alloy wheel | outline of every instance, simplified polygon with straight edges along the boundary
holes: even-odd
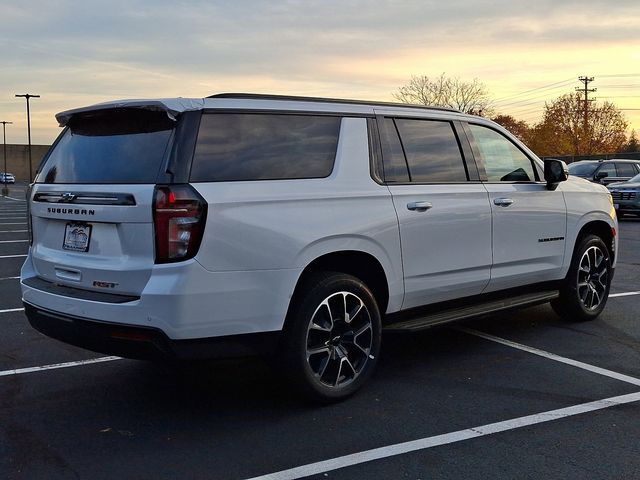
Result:
[[[583,254],[579,263],[577,283],[577,291],[579,299],[586,309],[590,311],[596,310],[604,301],[608,283],[608,271],[605,253],[598,246],[590,246]]]
[[[371,315],[361,298],[350,292],[342,291],[333,294],[324,299],[315,310],[307,329],[306,350],[306,360],[316,379],[325,386],[336,388],[341,388],[353,382],[363,371],[367,363],[370,359],[373,342],[373,332]]]

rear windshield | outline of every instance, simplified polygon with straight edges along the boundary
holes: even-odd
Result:
[[[587,176],[591,175],[595,171],[598,166],[598,163],[576,163],[568,165],[568,169],[570,174]]]
[[[141,183],[155,183],[164,158],[175,122],[168,118],[165,112],[155,112],[141,109],[124,108],[90,113],[73,117],[51,152],[36,179],[36,183],[95,184],[118,183],[128,184]]]

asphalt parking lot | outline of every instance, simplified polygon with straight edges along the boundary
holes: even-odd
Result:
[[[340,404],[321,407],[300,403],[261,360],[228,360],[177,368],[109,357],[68,346],[41,335],[30,327],[21,308],[18,274],[28,248],[24,188],[11,187],[10,198],[0,198],[0,458],[0,479],[291,479],[295,478],[374,479],[521,479],[640,479],[640,218],[620,222],[620,256],[610,299],[602,316],[594,322],[575,324],[562,322],[547,305],[482,318],[417,334],[387,334],[383,339],[383,354],[372,382],[358,395]]]

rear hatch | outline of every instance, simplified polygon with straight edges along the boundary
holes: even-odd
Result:
[[[94,291],[139,296],[150,277],[154,262],[154,231],[152,207],[155,185],[166,169],[174,135],[176,122],[164,112],[133,108],[118,108],[110,110],[89,111],[73,116],[45,159],[38,173],[30,195],[31,225],[33,236],[31,256],[38,278],[60,285]]]

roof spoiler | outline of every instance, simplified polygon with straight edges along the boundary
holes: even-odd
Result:
[[[145,100],[122,100],[102,103],[61,112],[55,115],[60,127],[66,126],[71,118],[76,115],[81,113],[112,109],[125,108],[137,108],[160,112],[164,111],[170,119],[175,121],[178,115],[186,111],[200,110],[204,108],[204,99],[175,98],[177,99]]]

